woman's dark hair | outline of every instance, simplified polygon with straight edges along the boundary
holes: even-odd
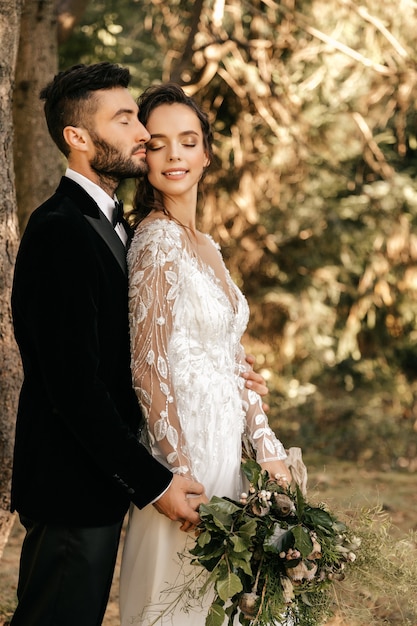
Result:
[[[95,113],[99,102],[94,96],[96,91],[111,89],[117,87],[128,87],[130,80],[130,73],[128,69],[106,62],[89,65],[79,64],[57,74],[54,78],[40,93],[40,98],[45,101],[44,110],[49,132],[56,145],[66,157],[69,153],[69,148],[63,137],[63,131],[66,126],[88,126],[89,117]]]
[[[141,123],[146,127],[151,113],[159,106],[167,104],[182,104],[188,107],[195,113],[199,120],[202,132],[204,148],[210,161],[212,160],[213,156],[212,146],[213,142],[213,136],[208,117],[199,107],[193,98],[187,96],[181,87],[173,82],[160,85],[149,86],[138,99],[139,114],[138,116]],[[142,179],[138,180],[136,186],[136,191],[133,202],[133,210],[131,213],[133,223],[137,223],[140,221],[153,210],[164,210],[161,201],[145,175]]]

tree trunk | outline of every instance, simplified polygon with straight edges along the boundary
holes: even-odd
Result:
[[[23,232],[31,212],[55,191],[64,167],[64,161],[49,135],[43,113],[43,104],[39,97],[39,92],[53,77],[57,72],[58,67],[57,42],[57,26],[55,10],[55,0],[29,0],[25,4],[22,14],[19,47],[16,68],[13,111],[15,134],[14,152],[17,200],[20,231]]]
[[[2,193],[0,208],[0,321],[0,400],[3,410],[0,414],[0,559],[15,517],[9,512],[15,416],[17,410],[18,394],[22,377],[19,353],[14,339],[10,305],[10,298],[14,263],[19,243],[19,230],[23,232],[31,212],[55,190],[64,166],[64,160],[49,136],[39,95],[41,88],[47,84],[58,71],[57,36],[57,23],[54,0],[0,0],[0,145],[5,148],[0,151],[0,182]],[[57,0],[58,10],[73,15],[72,28],[85,7],[88,0]],[[9,157],[14,154],[14,161]],[[67,37],[70,30],[67,26]]]
[[[2,191],[0,203],[0,368],[0,401],[2,408],[0,412],[0,558],[14,521],[14,516],[9,512],[10,502],[10,486],[14,433],[14,425],[17,406],[18,392],[21,381],[21,370],[19,354],[14,339],[12,324],[10,302],[13,268],[19,241],[14,184],[14,176],[12,155],[13,133],[12,110],[12,93],[19,34],[19,26],[23,0],[0,0],[0,147],[0,187]]]
[[[176,65],[172,69],[169,79],[170,80],[179,84],[185,85],[192,81],[193,83],[197,82],[193,65],[194,44],[196,35],[199,31],[199,24],[203,7],[203,0],[196,0],[193,4],[192,16],[189,33],[180,59]]]

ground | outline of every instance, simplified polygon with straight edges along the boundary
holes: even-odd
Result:
[[[363,507],[370,508],[378,505],[383,506],[389,515],[393,525],[391,532],[403,537],[410,531],[417,531],[417,494],[415,474],[387,471],[367,470],[352,463],[338,462],[326,463],[321,460],[305,458],[309,471],[309,492],[318,495],[334,511],[347,511],[351,508]],[[0,564],[0,626],[4,625],[11,616],[15,600],[20,550],[23,533],[20,525],[17,521]],[[110,599],[103,626],[119,626],[118,615],[118,569],[120,565],[120,554],[119,556]],[[391,624],[400,623],[389,618],[380,623]],[[341,623],[335,619],[330,623],[334,626]]]

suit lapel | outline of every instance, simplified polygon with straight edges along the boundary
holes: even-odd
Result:
[[[85,218],[102,238],[106,243],[112,252],[125,274],[126,272],[126,249],[123,243],[108,220],[99,209],[99,217],[92,217],[88,215],[84,215]]]
[[[126,257],[126,249],[110,222],[100,210],[97,204],[94,200],[82,187],[72,180],[64,176],[61,181],[56,193],[61,193],[69,197],[76,205],[88,222],[105,242],[111,251],[124,273],[127,274]],[[129,232],[130,227],[126,224],[126,230]]]

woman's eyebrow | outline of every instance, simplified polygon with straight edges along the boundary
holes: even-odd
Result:
[[[183,131],[178,134],[181,136],[192,135],[199,136],[198,132],[194,130],[186,130],[188,131]],[[167,136],[162,133],[153,133],[152,135],[151,133],[151,138],[167,138],[165,137]]]

